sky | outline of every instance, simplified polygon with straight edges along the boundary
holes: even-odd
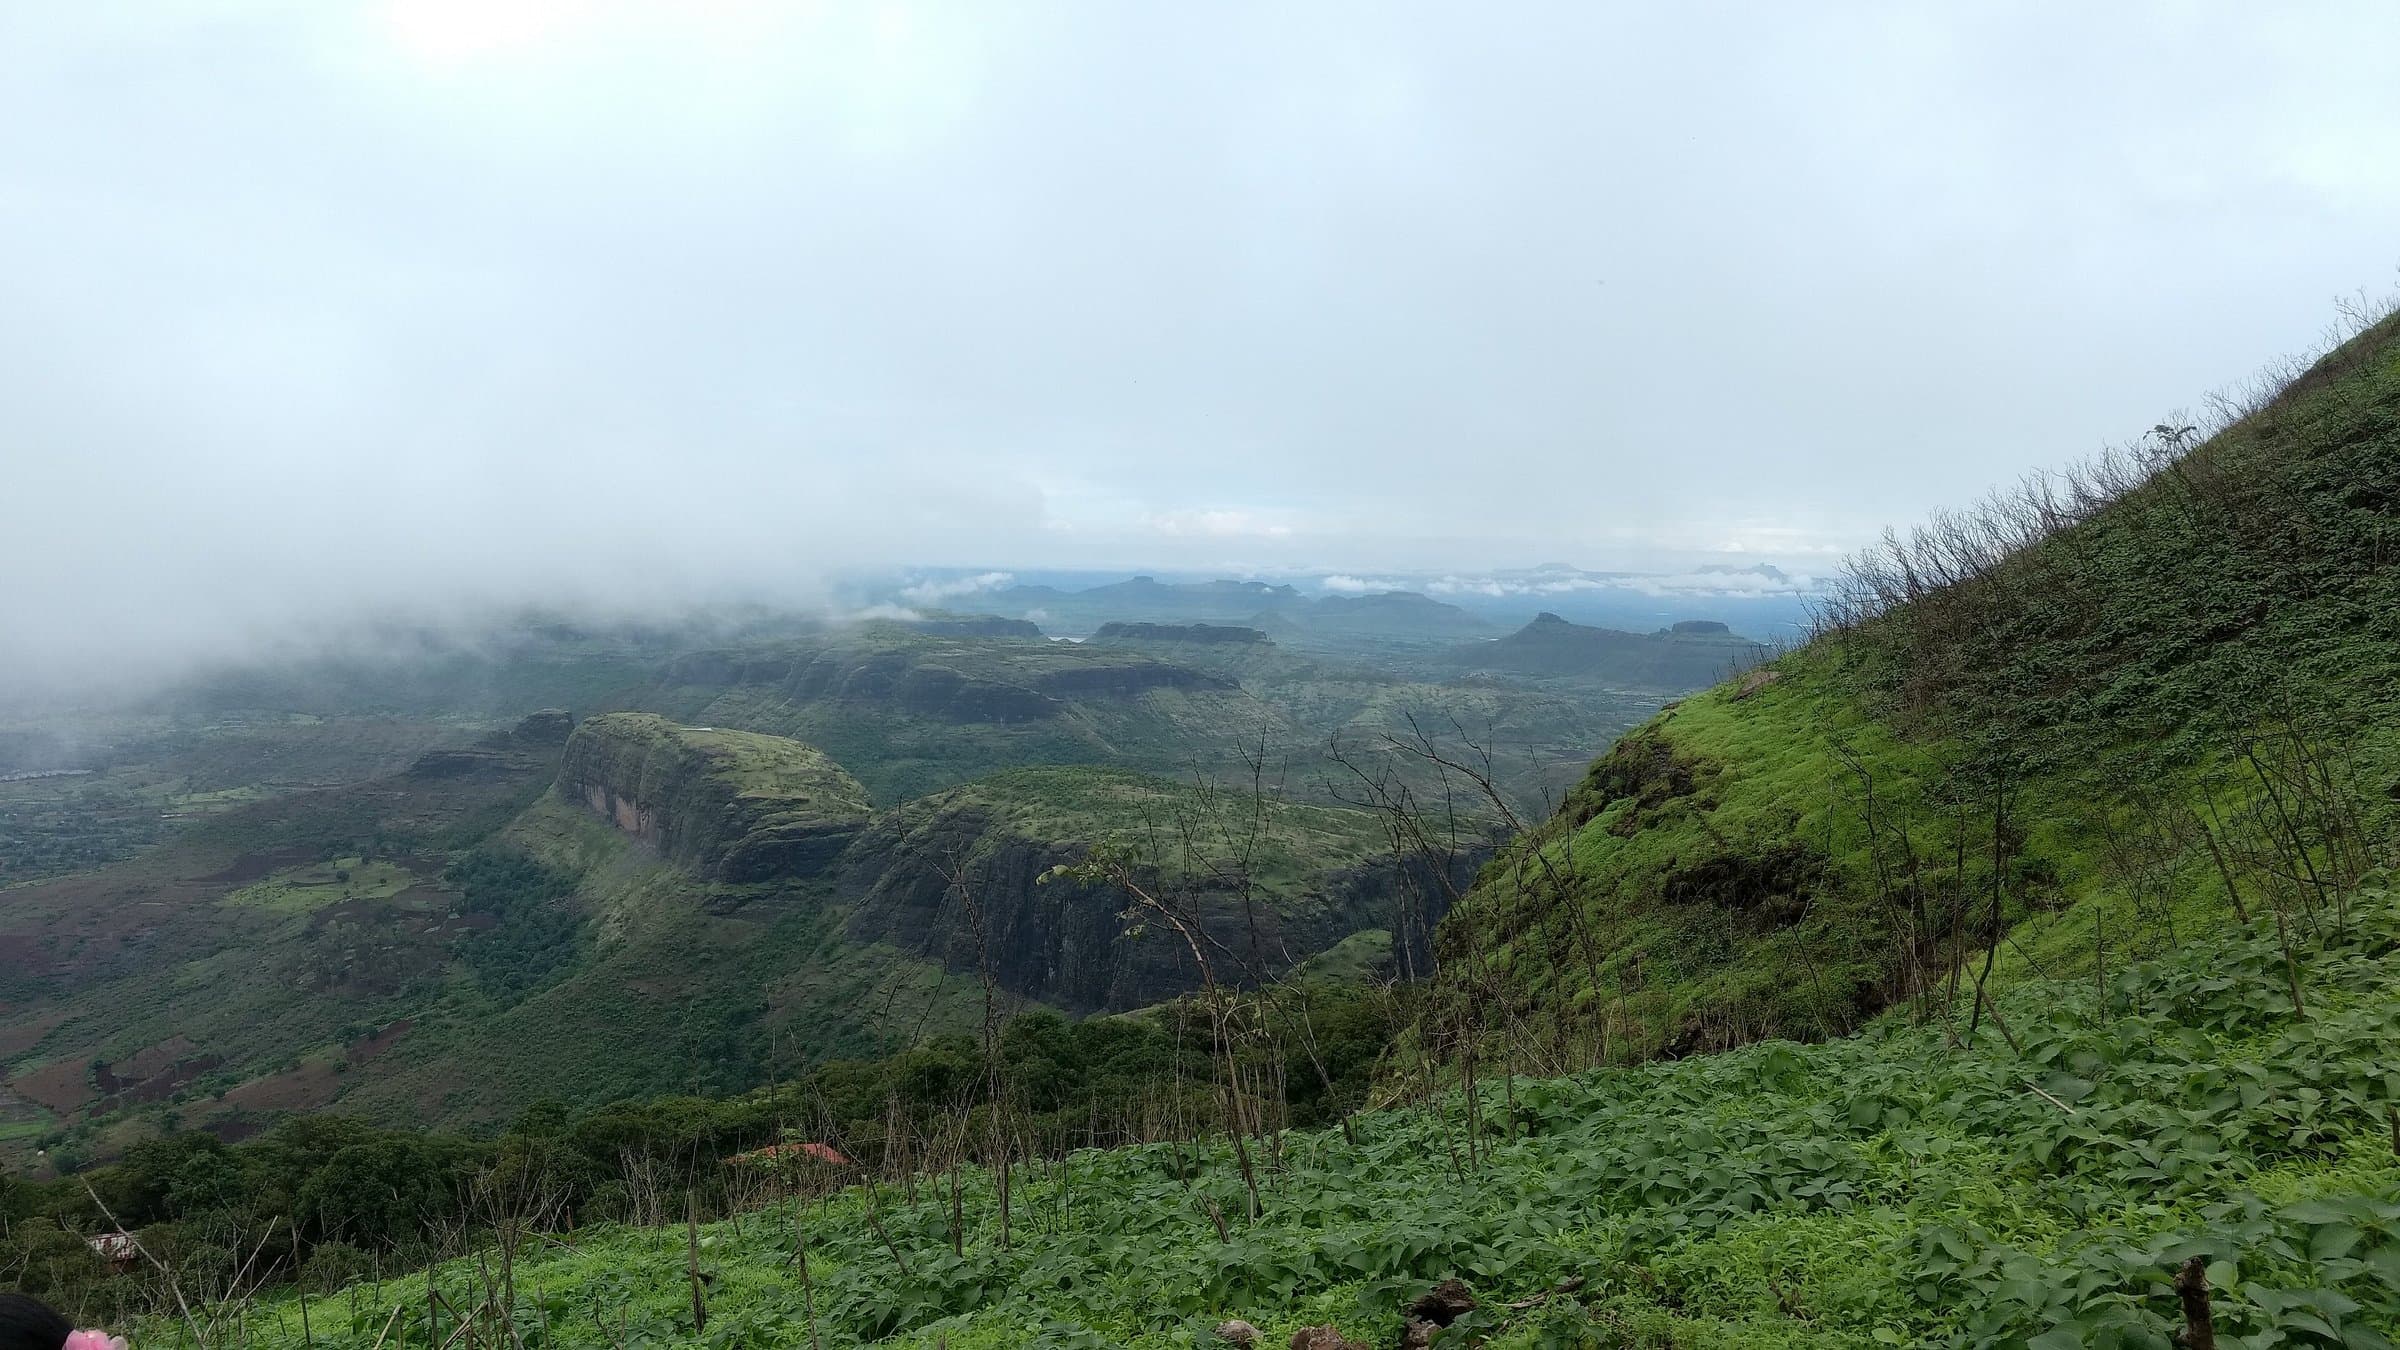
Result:
[[[1882,529],[2093,451],[2319,340],[2341,295],[2400,284],[2400,6],[2346,5],[1351,3],[573,3],[569,0],[77,4],[0,6],[0,684],[186,657],[367,612],[540,600],[666,606],[717,596],[806,600],[843,568],[921,565],[1370,574],[1537,565],[1673,569],[1759,561],[1817,569]]]

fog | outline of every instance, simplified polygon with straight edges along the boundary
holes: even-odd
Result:
[[[819,604],[844,569],[901,566],[1324,570],[1347,578],[1567,563],[1683,574],[1706,564],[1774,562],[1805,576],[1882,527],[2122,438],[2318,335],[2339,292],[2388,289],[2400,254],[2400,12],[2387,5],[1240,5],[578,4],[563,0],[13,5],[0,22],[0,685],[157,673],[382,614],[467,615],[520,601],[650,612],[721,598]]]

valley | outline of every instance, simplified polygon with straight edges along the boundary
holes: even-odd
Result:
[[[628,650],[601,705],[539,710],[388,767],[385,731],[344,743],[362,777],[334,787],[264,781],[119,860],[0,888],[11,967],[0,992],[0,1145],[38,1166],[13,1188],[10,1260],[54,1295],[172,1325],[235,1318],[244,1344],[439,1345],[441,1320],[498,1344],[551,1317],[564,1345],[694,1338],[922,1346],[1295,1344],[1639,1345],[2164,1344],[2181,1317],[2248,1345],[2387,1345],[2400,1317],[2390,878],[2400,811],[2400,570],[2380,543],[2400,491],[2400,319],[2384,318],[2229,414],[2210,438],[2119,452],[1863,554],[1832,587],[1811,642],[1780,652],[1698,619],[1635,635],[1539,616],[1461,641],[1447,616],[1399,638],[1245,586],[1131,585],[1150,607],[1063,643],[1016,614],[771,622]],[[90,1223],[82,1180],[176,1257],[207,1313],[169,1312],[160,1287],[98,1277],[65,1224]],[[223,1239],[279,1231],[274,1289],[246,1288]],[[541,657],[486,684],[553,690]],[[1614,745],[1557,788],[1573,739]],[[525,1224],[572,1235],[538,1252],[508,1245]]]
[[[0,6],[0,745],[0,1350],[2400,1350],[2400,80],[2400,5],[1066,4],[201,1]]]
[[[616,630],[543,622],[467,644],[421,634],[385,663],[346,658],[210,676],[124,712],[22,717],[1,791],[23,805],[1,836],[0,939],[13,958],[0,982],[0,1149],[54,1165],[109,1158],[165,1127],[250,1138],[290,1113],[334,1109],[378,1120],[489,1128],[542,1099],[581,1105],[664,1092],[728,1093],[841,1056],[880,1054],[978,1019],[986,982],[1011,1007],[1086,1015],[1146,1008],[1191,992],[1199,975],[1171,933],[1133,921],[1107,885],[1050,878],[1101,845],[1124,845],[1216,951],[1224,980],[1255,986],[1337,947],[1360,973],[1425,971],[1439,920],[1505,830],[1502,810],[1534,814],[1579,772],[1585,750],[1655,709],[1692,673],[1599,650],[1565,674],[1455,676],[1455,617],[1407,630],[1408,659],[1361,647],[1295,650],[1253,629],[1165,621],[1192,608],[1186,589],[1150,582],[1083,642],[1055,641],[1026,619],[966,616],[844,622],[768,613]],[[1438,861],[1395,839],[1384,810],[1400,792],[1445,793],[1461,832]],[[1438,746],[1488,756],[1489,792],[1425,758]]]

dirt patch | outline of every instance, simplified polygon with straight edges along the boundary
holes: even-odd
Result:
[[[347,1047],[347,1058],[354,1064],[365,1063],[379,1056],[396,1044],[413,1029],[413,1019],[402,1018]]]
[[[52,964],[42,945],[42,937],[37,934],[10,932],[0,934],[0,964],[40,974],[49,974]]]
[[[56,1113],[72,1112],[98,1096],[91,1084],[87,1064],[71,1060],[60,1060],[7,1080],[7,1086],[16,1093]]]
[[[102,1093],[113,1093],[135,1087],[168,1070],[175,1064],[193,1056],[199,1047],[187,1037],[179,1033],[167,1040],[145,1048],[119,1061],[96,1063],[93,1067],[93,1081]]]
[[[177,1061],[152,1076],[129,1085],[123,1090],[104,1097],[86,1113],[89,1117],[98,1118],[132,1105],[167,1101],[206,1074],[223,1064],[222,1056],[203,1054]]]
[[[276,872],[308,864],[316,860],[316,851],[301,847],[289,847],[242,855],[221,872],[194,879],[203,886],[236,888],[257,882]]]
[[[338,1093],[341,1081],[332,1062],[306,1063],[296,1069],[257,1078],[231,1088],[224,1094],[223,1101],[246,1112],[278,1112],[308,1110],[329,1104]]]
[[[223,1063],[222,1056],[202,1052],[189,1038],[179,1034],[119,1060],[94,1063],[82,1081],[99,1100],[87,1113],[96,1117],[133,1104],[163,1102]]]

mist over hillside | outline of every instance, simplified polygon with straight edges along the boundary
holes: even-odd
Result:
[[[0,1342],[209,1350],[1815,1350],[2392,1350],[2400,1305],[2400,296],[2387,292],[2400,225],[2400,8],[2352,0],[2281,6],[1276,3],[989,5],[890,0],[176,0],[170,5],[0,4]]]

